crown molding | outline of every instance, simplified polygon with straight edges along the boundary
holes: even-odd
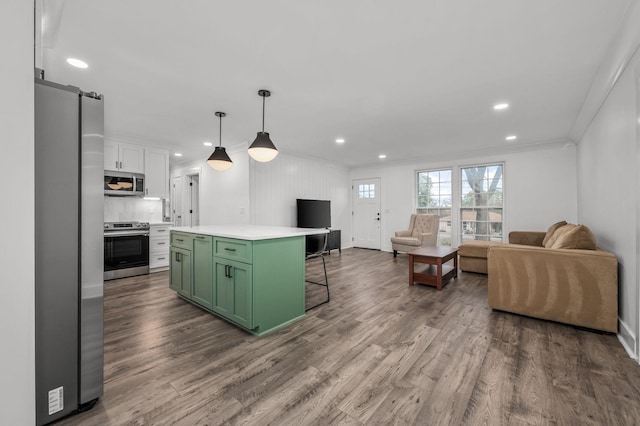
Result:
[[[579,142],[588,128],[595,118],[619,79],[640,47],[640,7],[640,2],[636,0],[629,0],[626,11],[618,32],[612,40],[598,69],[569,135],[570,139]]]

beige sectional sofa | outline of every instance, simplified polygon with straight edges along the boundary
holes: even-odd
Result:
[[[487,251],[486,264],[488,275],[488,304],[493,309],[610,332],[617,332],[618,300],[618,262],[614,254],[596,247],[595,238],[589,229],[582,225],[565,224],[553,224],[547,232],[512,232],[509,236],[510,244],[498,243],[472,244],[477,252],[481,254],[481,247]],[[471,261],[481,265],[483,259],[468,256]]]

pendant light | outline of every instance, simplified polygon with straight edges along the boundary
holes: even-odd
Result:
[[[219,171],[223,171],[228,169],[232,167],[233,163],[229,156],[228,156],[224,147],[222,147],[221,140],[221,125],[222,117],[227,115],[223,112],[216,112],[215,114],[220,120],[219,142],[219,146],[214,148],[216,149],[214,151],[206,162],[214,169]]]
[[[257,137],[249,147],[248,152],[251,157],[257,161],[262,162],[268,162],[274,159],[277,155],[278,151],[272,141],[271,141],[268,133],[264,131],[264,122],[265,98],[271,95],[270,91],[266,90],[259,90],[258,93],[263,99],[262,131],[257,133]]]

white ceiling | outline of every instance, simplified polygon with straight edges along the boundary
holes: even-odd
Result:
[[[251,143],[261,127],[262,101],[256,91],[269,88],[273,95],[267,99],[265,129],[281,152],[317,157],[348,166],[355,166],[482,151],[549,142],[565,143],[605,52],[623,18],[629,0],[460,0],[376,1],[315,0],[311,1],[259,0],[231,1],[195,0],[44,0],[44,19],[62,11],[58,26],[52,18],[43,25],[43,64],[47,79],[105,94],[105,138],[114,140],[135,141],[184,153],[183,161],[206,159],[213,149],[202,146],[205,140],[218,144],[218,119],[213,112],[224,111],[222,138],[224,147]],[[64,62],[67,57],[79,57],[89,64],[88,70],[75,69]],[[512,108],[498,113],[491,106],[498,101],[507,101]],[[518,134],[516,142],[505,142],[505,135]],[[339,136],[347,140],[343,146],[334,142]],[[377,159],[380,153],[388,154],[386,160]]]

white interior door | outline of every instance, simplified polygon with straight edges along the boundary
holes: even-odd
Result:
[[[172,198],[172,220],[175,226],[183,226],[182,198],[182,176],[174,176],[172,183]]]
[[[188,206],[185,210],[185,226],[199,226],[199,174],[188,175]]]
[[[353,211],[352,218],[353,240],[353,246],[357,247],[381,250],[381,219],[380,215],[381,195],[381,191],[380,178],[372,178],[370,179],[363,179],[353,180],[352,185],[352,201]]]

